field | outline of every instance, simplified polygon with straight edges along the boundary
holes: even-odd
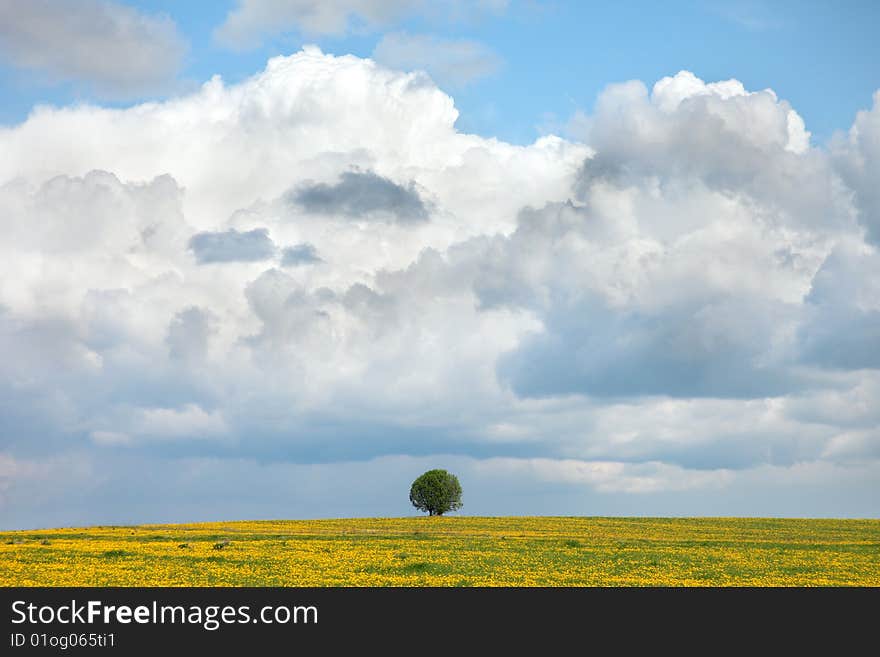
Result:
[[[0,585],[5,586],[464,586],[643,586],[647,585],[792,586],[855,585],[880,586],[880,520],[825,520],[686,518],[574,518],[516,517],[506,518],[424,517],[418,518],[204,523],[181,525],[108,526],[78,529],[0,532]]]

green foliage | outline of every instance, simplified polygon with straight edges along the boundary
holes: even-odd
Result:
[[[117,558],[122,557],[133,556],[134,553],[119,549],[114,550],[103,551],[102,555],[105,558]]]
[[[409,498],[413,505],[419,510],[427,512],[431,515],[441,515],[447,512],[458,510],[462,505],[461,497],[462,491],[460,484],[456,476],[444,470],[436,469],[425,472],[412,483]]]

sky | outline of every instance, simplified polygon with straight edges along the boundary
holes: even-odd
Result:
[[[591,515],[877,517],[880,491],[880,79],[877,3],[746,2],[594,3],[487,0],[238,0],[214,3],[0,0],[0,528],[250,519],[413,515],[408,486],[422,471],[441,466],[459,475],[466,515]]]

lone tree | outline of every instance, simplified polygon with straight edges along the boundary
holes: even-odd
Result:
[[[434,469],[426,472],[417,478],[413,483],[411,487],[409,498],[413,505],[419,510],[428,512],[432,516],[439,516],[447,512],[459,509],[462,505],[461,499],[462,489],[456,476],[442,469]]]

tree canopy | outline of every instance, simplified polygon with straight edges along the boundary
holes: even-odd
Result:
[[[461,495],[462,491],[458,478],[454,475],[442,469],[434,469],[426,472],[417,478],[413,483],[411,487],[409,498],[412,503],[417,509],[427,512],[431,515],[442,515],[447,512],[457,510],[462,507]]]

